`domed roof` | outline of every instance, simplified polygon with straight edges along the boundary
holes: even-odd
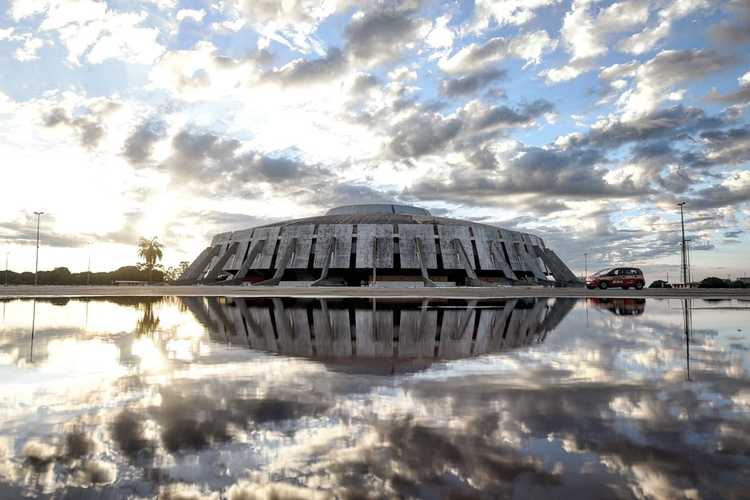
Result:
[[[430,216],[431,214],[428,210],[415,206],[391,204],[355,204],[336,207],[328,210],[327,215],[354,215],[377,214],[419,215],[420,216]]]

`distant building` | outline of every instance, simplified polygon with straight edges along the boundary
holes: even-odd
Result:
[[[423,208],[389,204],[367,204],[332,208],[326,215],[288,221],[216,235],[180,278],[177,283],[277,285],[281,282],[298,285],[401,285],[448,286],[452,285],[479,286],[524,284],[567,285],[581,283],[554,251],[535,235],[463,220],[434,216]]]

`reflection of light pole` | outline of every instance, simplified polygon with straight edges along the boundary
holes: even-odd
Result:
[[[32,324],[29,358],[30,363],[33,363],[33,351],[34,343],[35,325],[36,303],[36,298],[34,298],[33,301]]]
[[[681,249],[682,263],[682,269],[683,285],[687,287],[688,285],[687,269],[686,248],[685,234],[684,221],[684,213],[683,209],[686,202],[683,201],[677,204],[680,208],[681,223],[682,243]]]
[[[692,304],[690,299],[683,299],[683,322],[686,346],[686,377],[687,381],[692,381],[690,373],[690,336],[692,329]]]
[[[40,225],[40,217],[45,213],[40,211],[39,212],[35,211],[34,213],[37,217],[37,221],[36,244],[36,257],[35,266],[34,285],[38,285],[38,265],[39,245],[39,241],[40,231],[39,233]]]

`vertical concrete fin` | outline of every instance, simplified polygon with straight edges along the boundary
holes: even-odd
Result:
[[[416,256],[419,262],[420,269],[423,282],[425,287],[437,287],[437,284],[429,278],[428,272],[425,263],[423,247],[421,238],[414,238]]]
[[[232,279],[221,282],[221,284],[228,285],[232,285],[241,284],[248,273],[252,264],[256,258],[261,252],[265,244],[265,240],[258,240],[251,249],[250,252],[239,270]]]
[[[267,280],[257,283],[256,286],[273,286],[278,285],[288,265],[292,261],[297,243],[297,238],[293,237],[289,241],[284,250],[284,252],[279,261],[273,277]]]
[[[178,284],[192,284],[196,283],[213,257],[215,256],[218,251],[218,247],[212,246],[214,247],[206,247],[180,277],[175,283]]]
[[[336,239],[337,238],[333,237],[329,239],[327,247],[325,251],[325,259],[323,264],[323,268],[319,279],[310,284],[310,286],[322,286],[327,278],[329,270],[330,265],[333,258],[336,246]]]
[[[477,274],[471,265],[471,261],[466,250],[463,245],[460,239],[455,238],[450,242],[457,255],[457,259],[467,274],[467,282],[469,286],[482,286],[482,282],[478,278]]]
[[[502,271],[507,278],[514,280],[518,279],[516,275],[511,268],[509,264],[506,260],[502,250],[500,241],[495,240],[488,242],[490,254],[498,270]]]
[[[225,253],[219,258],[207,274],[201,281],[201,283],[211,283],[215,281],[218,275],[222,272],[224,264],[226,263],[229,258],[233,256],[239,247],[239,242],[233,242],[229,247]]]
[[[517,253],[520,256],[526,270],[531,272],[536,279],[542,281],[547,280],[535,256],[526,251],[523,242],[513,242]]]
[[[537,246],[534,247],[537,254],[551,271],[556,281],[563,283],[580,284],[581,280],[573,273],[557,255],[553,250]]]

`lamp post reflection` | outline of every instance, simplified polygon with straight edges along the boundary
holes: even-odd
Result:
[[[32,308],[32,322],[31,331],[30,346],[29,359],[29,363],[33,363],[33,356],[35,328],[36,301],[34,297]]]
[[[683,325],[685,338],[686,354],[686,381],[692,381],[690,371],[690,337],[692,330],[692,299],[683,299]]]

